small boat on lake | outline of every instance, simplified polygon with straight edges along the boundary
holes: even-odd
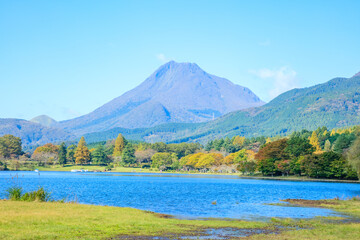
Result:
[[[72,168],[71,172],[81,172],[83,170],[73,169]]]
[[[33,171],[38,173],[39,171],[40,170],[36,169]]]

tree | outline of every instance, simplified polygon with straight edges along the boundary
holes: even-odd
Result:
[[[351,144],[355,139],[355,135],[353,134],[341,134],[336,140],[333,145],[333,151],[337,153],[342,154],[345,149],[349,148]]]
[[[311,136],[310,139],[310,144],[315,148],[316,152],[321,152],[321,149],[318,137],[316,133],[316,131],[313,131]]]
[[[37,147],[32,155],[32,159],[33,159],[39,162],[40,165],[54,164],[58,161],[59,153],[59,146],[55,145],[51,143],[49,143],[42,146],[38,147]]]
[[[90,160],[90,152],[88,148],[87,147],[84,137],[82,136],[79,142],[74,155],[75,159],[75,163],[78,165],[87,164]]]
[[[95,149],[92,154],[92,159],[93,163],[101,165],[107,165],[105,164],[109,163],[109,159],[105,152],[104,146],[101,144],[99,144]]]
[[[178,161],[176,154],[166,153],[156,153],[151,157],[152,165],[150,165],[154,168],[158,168],[160,170],[165,170],[172,167],[174,161]]]
[[[134,164],[136,159],[135,156],[135,150],[131,143],[127,143],[124,148],[122,152],[122,162],[126,165]]]
[[[324,151],[327,152],[331,151],[331,142],[327,139],[325,142],[324,147]]]
[[[360,180],[360,137],[357,137],[355,141],[352,144],[347,153],[347,159],[349,163],[356,172]]]
[[[255,156],[259,170],[260,171],[261,171],[263,175],[269,175],[280,174],[275,164],[276,161],[283,160],[288,160],[289,157],[287,152],[284,150],[288,147],[287,140],[286,138],[268,143],[263,146]]]
[[[314,148],[310,143],[308,139],[302,137],[296,136],[292,136],[287,142],[288,145],[285,150],[291,157],[296,158],[302,155],[312,154],[315,150],[315,146]]]
[[[240,146],[238,147],[243,147],[243,146],[245,142],[245,137],[237,136],[236,135],[233,139],[232,143],[235,145]]]
[[[22,154],[22,150],[21,145],[22,143],[20,138],[9,134],[0,137],[0,156],[5,157],[3,158],[16,157]]]
[[[122,137],[122,133],[121,135],[120,133],[116,139],[114,147],[113,155],[114,157],[118,157],[121,156],[126,144],[125,145],[125,140],[123,136]]]
[[[75,163],[75,155],[74,157],[76,149],[77,146],[74,144],[70,145],[67,148],[67,156],[66,154],[67,161],[73,164]]]
[[[58,155],[59,163],[60,165],[64,166],[66,163],[67,157],[66,159],[67,155],[67,151],[66,146],[64,142],[63,141],[59,147]]]

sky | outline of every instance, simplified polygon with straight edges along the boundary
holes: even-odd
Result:
[[[90,112],[138,85],[160,66],[170,60],[197,63],[202,69],[211,74],[226,78],[235,83],[249,88],[263,100],[267,102],[283,92],[298,87],[306,87],[325,82],[335,77],[350,77],[360,71],[360,1],[330,1],[282,0],[267,1],[193,0],[151,1],[147,0],[109,1],[74,0],[50,1],[21,0],[13,1],[0,0],[0,118],[15,118],[30,119],[38,115],[45,114],[59,121],[76,117]]]

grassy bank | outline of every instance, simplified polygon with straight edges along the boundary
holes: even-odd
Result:
[[[136,238],[142,236],[176,236],[180,234],[191,235],[204,228],[220,228],[224,227],[262,229],[276,229],[277,234],[262,234],[253,235],[247,238],[249,239],[360,239],[360,223],[353,222],[347,223],[327,221],[319,218],[310,220],[274,219],[270,222],[260,222],[213,220],[182,220],[170,218],[166,216],[130,208],[125,208],[50,202],[32,202],[8,201],[2,200],[0,204],[0,239],[101,239],[119,236],[132,236]],[[350,201],[328,200],[316,202],[310,204],[302,202],[289,202],[303,206],[316,206],[329,208],[350,214],[355,217],[360,217],[360,201]],[[295,230],[300,227],[305,229]]]
[[[76,238],[83,239],[101,239],[120,235],[143,236],[155,236],[188,232],[192,232],[204,227],[229,227],[252,228],[260,228],[265,227],[269,224],[258,222],[232,221],[211,220],[207,221],[182,220],[167,218],[161,215],[130,208],[124,208],[52,202],[32,202],[10,201],[0,201],[0,238],[5,239],[72,239]]]

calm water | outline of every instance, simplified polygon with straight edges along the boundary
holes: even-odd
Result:
[[[0,198],[6,198],[5,190],[16,182],[22,186],[25,191],[36,190],[39,185],[51,192],[54,199],[61,199],[66,198],[70,200],[76,198],[79,203],[130,207],[162,213],[174,215],[181,218],[227,218],[260,219],[267,217],[279,217],[308,218],[316,216],[326,216],[336,214],[328,209],[271,206],[265,203],[278,203],[280,199],[292,198],[315,199],[321,199],[338,197],[345,198],[360,195],[360,185],[347,183],[296,182],[264,180],[253,180],[241,179],[234,176],[198,175],[170,174],[116,173],[97,173],[43,172],[38,173],[32,172],[0,172]],[[10,179],[17,174],[18,178],[14,180]],[[217,201],[216,205],[211,203]]]

